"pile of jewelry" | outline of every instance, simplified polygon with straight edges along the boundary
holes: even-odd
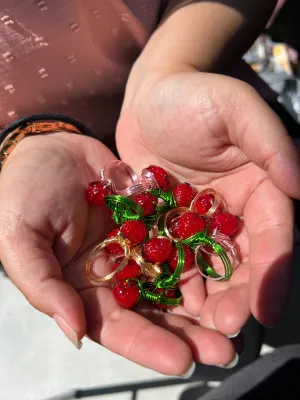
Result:
[[[212,189],[206,189],[197,194],[189,183],[178,184],[171,189],[169,176],[163,168],[152,165],[143,170],[140,178],[124,163],[117,161],[109,164],[101,172],[99,181],[90,183],[86,195],[88,203],[93,206],[106,206],[110,210],[112,218],[116,225],[107,235],[106,239],[94,248],[86,262],[86,272],[91,282],[96,283],[111,281],[113,295],[117,303],[123,308],[132,308],[142,299],[149,301],[157,307],[163,309],[179,305],[183,300],[178,286],[182,273],[195,266],[202,276],[209,279],[220,280],[229,280],[236,264],[236,248],[233,237],[239,229],[240,219],[226,211],[226,205],[220,194]],[[92,271],[93,262],[103,249],[113,258],[114,267],[110,273],[104,277],[95,276]],[[125,170],[130,175],[131,185],[121,190],[117,189],[113,180],[106,175],[112,163],[117,168]],[[225,273],[221,275],[207,262],[208,256],[219,256]]]

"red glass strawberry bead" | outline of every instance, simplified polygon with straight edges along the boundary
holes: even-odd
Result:
[[[104,199],[104,197],[110,195],[112,192],[111,188],[106,182],[96,181],[90,183],[86,193],[86,198],[89,204],[91,205],[102,206],[105,204]]]
[[[164,297],[171,298],[175,298],[177,297],[177,293],[175,289],[166,289],[158,288],[160,289],[156,289],[154,293],[161,294],[159,293],[163,294]],[[165,309],[169,307],[171,306],[169,306],[164,304],[154,303],[155,307],[159,309]]]
[[[158,201],[157,197],[153,195],[150,193],[144,192],[146,193],[141,193],[137,195],[132,199],[137,203],[143,208],[144,212],[143,216],[148,216],[154,214],[156,210],[156,206]]]
[[[177,222],[178,226],[177,231],[180,237],[184,239],[186,239],[204,230],[205,228],[205,223],[203,219],[198,213],[192,212],[186,212],[177,219]]]
[[[186,183],[182,183],[184,184],[179,184],[173,188],[173,192],[174,198],[178,207],[189,207],[191,203],[195,196],[194,190],[193,189],[190,184]]]
[[[210,221],[210,230],[216,230],[221,233],[229,237],[233,235],[237,232],[239,225],[240,219],[236,216],[235,216],[230,213],[226,212],[223,212],[213,216]]]
[[[112,243],[112,244],[107,245],[105,249],[108,253],[115,255],[123,255],[124,253],[122,246],[116,243]],[[107,234],[107,238],[112,238],[117,236],[119,232],[119,228],[114,228]]]
[[[136,245],[144,241],[147,235],[147,231],[146,227],[143,222],[136,220],[131,220],[126,222],[121,226],[120,231],[131,243],[132,245]]]
[[[183,245],[185,257],[184,262],[184,269],[182,270],[186,271],[191,267],[194,262],[194,255],[192,251],[187,245]],[[168,258],[168,262],[170,269],[170,270],[174,272],[177,266],[178,260],[178,249],[175,245],[173,247],[170,254]]]
[[[167,260],[168,257],[172,249],[172,244],[170,240],[166,238],[153,238],[143,245],[143,254],[145,258],[148,262],[155,263],[162,263]]]
[[[195,210],[201,215],[205,215],[210,209],[214,201],[214,197],[212,194],[204,193],[203,192],[195,201]]]
[[[180,234],[178,226],[178,219],[176,218],[171,221],[169,230],[171,234],[174,238],[180,238]]]
[[[214,198],[215,199],[213,195],[209,193],[203,193],[196,199],[195,200],[195,206],[194,204],[195,209],[200,215],[204,215],[208,213],[208,212],[211,208],[214,202]],[[214,214],[216,214],[220,212],[222,212],[222,208],[219,204],[219,207],[215,210]]]
[[[123,308],[129,309],[136,305],[139,300],[140,296],[140,291],[138,285],[133,281],[121,281],[115,285],[112,290],[113,295],[117,303]]]
[[[150,166],[146,168],[146,170],[152,173],[158,184],[160,189],[163,190],[167,190],[170,184],[169,176],[168,175],[166,171],[162,168],[158,166],[152,165],[150,165]]]
[[[138,277],[141,273],[141,268],[133,259],[129,259],[127,265],[119,272],[115,275],[115,278],[119,281],[120,281],[128,279],[133,279]],[[121,257],[116,260],[113,269],[115,270],[120,264],[122,260],[123,262],[124,257]]]

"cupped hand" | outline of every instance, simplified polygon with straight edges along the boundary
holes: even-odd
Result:
[[[0,257],[5,269],[12,280],[34,307],[53,318],[76,347],[80,348],[81,344],[80,340],[85,335],[114,352],[142,365],[168,375],[182,375],[193,366],[193,353],[199,356],[208,339],[211,343],[210,351],[213,357],[202,357],[202,362],[226,364],[234,358],[234,347],[214,331],[207,340],[206,329],[197,327],[181,316],[173,317],[150,308],[140,313],[120,308],[113,298],[111,290],[107,285],[93,286],[85,275],[85,263],[93,247],[103,240],[111,225],[111,220],[105,208],[88,206],[85,197],[85,192],[89,182],[99,179],[99,170],[115,158],[99,141],[79,135],[71,135],[67,133],[58,133],[38,137],[29,137],[20,142],[8,159],[0,177]],[[110,270],[111,266],[104,254],[93,264],[93,272],[99,276],[105,276]],[[219,339],[224,341],[225,350],[222,355],[214,354],[214,342]]]
[[[298,154],[280,121],[253,89],[243,82],[224,76],[189,71],[150,79],[136,91],[128,86],[126,99],[117,129],[117,143],[121,159],[138,171],[150,164],[157,164],[168,170],[175,180],[189,182],[199,190],[210,187],[222,194],[230,212],[243,218],[243,227],[236,239],[239,256],[239,266],[229,281],[223,282],[209,280],[205,281],[195,271],[191,271],[181,284],[184,297],[184,307],[177,311],[183,315],[200,317],[200,326],[215,329],[225,335],[234,335],[240,330],[252,313],[262,324],[273,325],[277,323],[282,314],[289,294],[291,277],[291,260],[293,245],[293,206],[289,197],[300,198],[300,171]],[[214,341],[220,354],[224,352],[224,342]],[[209,354],[209,344],[205,347]],[[209,337],[210,331],[205,334]]]
[[[92,246],[99,242],[107,231],[109,220],[103,208],[90,208],[85,200],[85,191],[89,182],[96,179],[101,168],[115,157],[99,141],[79,135],[72,135],[68,133],[55,133],[55,134],[29,137],[20,142],[7,160],[0,177],[0,257],[4,267],[12,280],[34,307],[54,318],[66,334],[76,346],[80,346],[80,340],[86,332],[86,318],[82,299],[86,282],[83,277],[84,265],[80,266],[77,261],[87,253]]]

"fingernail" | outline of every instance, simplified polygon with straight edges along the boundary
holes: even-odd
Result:
[[[82,345],[82,341],[78,339],[78,335],[74,329],[68,324],[67,324],[65,320],[58,315],[54,315],[53,318],[59,327],[63,332],[65,335],[73,344],[78,350],[81,349]]]
[[[180,376],[180,378],[185,379],[189,379],[193,374],[196,368],[196,365],[194,361],[191,366],[186,373]]]
[[[218,367],[227,369],[231,369],[237,366],[237,365],[239,361],[239,356],[236,352],[235,358],[228,364],[224,365],[218,365]]]
[[[241,330],[238,330],[237,333],[231,335],[227,335],[227,339],[228,338],[230,339],[235,338],[240,334]]]

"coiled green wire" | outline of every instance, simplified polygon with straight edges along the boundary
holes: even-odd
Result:
[[[157,197],[162,199],[166,204],[169,207],[167,208],[172,208],[176,207],[176,202],[172,190],[170,191],[163,191],[159,189],[153,189],[148,191],[150,192],[150,193]]]
[[[154,224],[157,220],[161,214],[165,212],[166,208],[165,206],[158,206],[155,214],[150,216],[144,217],[143,214],[144,212],[141,206],[132,200],[126,197],[119,195],[110,195],[105,198],[105,203],[109,209],[113,210],[113,219],[116,224],[121,224],[130,220],[141,220],[145,225],[150,232]],[[167,206],[168,210],[170,208]]]
[[[224,267],[224,276],[219,275],[209,266],[199,251],[197,255],[197,262],[202,268],[204,273],[213,279],[226,280],[230,279],[233,271],[232,265],[225,251],[222,246],[207,235],[206,228],[204,230],[188,238],[176,243],[178,250],[178,263],[176,269],[173,274],[168,276],[165,274],[154,283],[157,288],[170,288],[175,286],[178,282],[183,271],[185,255],[182,244],[190,246],[194,251],[199,244],[209,245],[221,259]],[[157,220],[158,222],[158,229],[161,236],[165,235],[163,220],[160,216],[168,209],[177,206],[172,191],[165,192],[159,189],[148,191],[152,194],[163,199],[166,204],[162,206],[158,206],[156,214],[149,217],[143,217],[143,210],[141,206],[130,199],[126,197],[118,195],[112,195],[105,197],[105,203],[113,212],[113,218],[116,224],[121,224],[130,220],[140,220],[144,222],[149,232]]]
[[[207,240],[205,239],[208,238],[206,227],[205,229],[198,233],[186,239],[184,239],[180,242],[187,245],[193,247],[203,243],[203,240]]]
[[[140,298],[142,298],[153,303],[158,304],[162,304],[168,306],[176,306],[180,304],[182,300],[182,296],[179,290],[177,288],[177,297],[175,298],[169,298],[164,296],[163,293],[156,293],[151,291],[147,289],[148,283],[146,282],[142,282],[138,280],[134,279],[128,279],[127,281],[131,280],[137,283],[139,287],[140,293]]]
[[[163,293],[153,293],[146,289],[144,289],[142,293],[142,297],[146,300],[150,301],[152,303],[158,304],[162,304],[168,306],[176,306],[180,304],[182,300],[182,295],[177,296],[179,297],[173,298],[169,298],[164,296]]]
[[[222,261],[224,269],[224,274],[223,276],[219,274],[211,268],[202,256],[200,251],[198,252],[197,257],[197,264],[202,266],[203,271],[207,276],[217,280],[228,281],[232,275],[233,271],[231,262],[226,252],[221,245],[208,236],[204,236],[202,240],[201,244],[208,245],[212,248]],[[195,246],[193,246],[193,247],[195,251]]]
[[[121,224],[130,220],[141,220],[143,216],[143,210],[141,206],[132,200],[126,197],[118,195],[112,195],[105,197],[105,203],[109,209],[110,209],[114,212],[113,217],[115,224]]]
[[[179,281],[182,273],[183,271],[185,259],[185,254],[183,246],[181,243],[176,243],[176,246],[178,250],[178,259],[176,268],[173,274],[169,276],[165,277],[163,276],[154,282],[154,285],[158,288],[174,288]]]

